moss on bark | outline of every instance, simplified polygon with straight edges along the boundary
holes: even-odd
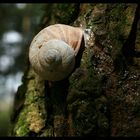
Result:
[[[49,137],[58,136],[140,136],[139,132],[140,128],[139,121],[139,117],[140,113],[138,109],[140,105],[139,106],[140,97],[138,93],[140,91],[139,80],[139,58],[134,59],[134,65],[129,65],[126,60],[122,52],[122,48],[130,33],[135,16],[136,4],[107,4],[96,3],[92,4],[62,4],[46,5],[45,14],[40,26],[41,28],[47,25],[57,23],[63,23],[81,27],[82,28],[90,28],[94,34],[95,40],[92,38],[88,40],[87,47],[80,52],[76,59],[78,60],[78,64],[69,78],[58,82],[53,82],[43,81],[33,72],[32,68],[28,68],[23,78],[23,85],[19,88],[15,98],[15,104],[12,122],[13,124],[12,135],[17,136],[45,136]],[[138,51],[139,41],[138,43],[139,33],[139,23],[138,25],[136,47]],[[132,124],[131,126],[129,125],[131,120]],[[47,9],[49,5],[51,8]]]

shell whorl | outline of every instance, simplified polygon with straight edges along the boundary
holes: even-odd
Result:
[[[36,72],[37,73],[43,78],[50,81],[58,81],[63,79],[67,77],[72,71],[74,67],[75,63],[75,58],[74,51],[69,45],[64,42],[63,41],[54,39],[44,43],[40,49],[38,50],[38,54],[36,54],[36,56],[31,57],[33,55],[30,55],[30,60],[31,63],[33,68]],[[32,53],[31,51],[30,54]],[[34,58],[36,57],[36,59]]]
[[[79,28],[75,28],[70,26],[58,24],[54,25],[52,25],[40,31],[34,38],[30,46],[29,53],[29,60],[35,72],[39,75],[44,79],[50,81],[57,81],[61,80],[65,78],[73,71],[75,64],[75,56],[78,52],[82,38],[83,33]],[[71,34],[71,39],[70,37]]]

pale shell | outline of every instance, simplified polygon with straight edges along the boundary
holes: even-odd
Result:
[[[29,53],[29,60],[32,66],[36,73],[44,79],[50,81],[58,81],[63,79],[69,76],[69,74],[73,71],[75,64],[75,57],[77,54],[80,48],[83,36],[83,30],[79,28],[66,25],[62,24],[56,24],[47,27],[40,31],[34,38],[30,46]]]

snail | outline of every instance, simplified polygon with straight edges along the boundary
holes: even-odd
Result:
[[[84,34],[84,33],[83,29],[77,27],[73,27],[68,25],[62,24],[55,24],[47,27],[41,30],[33,39],[30,46],[29,51],[29,60],[35,72],[45,80],[52,81],[59,81],[64,79],[70,75],[74,68],[75,64],[75,58],[79,51]]]

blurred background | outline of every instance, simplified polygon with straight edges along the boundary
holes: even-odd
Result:
[[[21,80],[25,69],[26,61],[27,63],[25,56],[27,55],[29,46],[34,35],[36,29],[43,15],[43,4],[33,4],[19,3],[9,4],[5,3],[7,4],[0,4],[0,136],[6,136],[8,133],[8,128],[10,119],[10,115],[13,103],[14,96],[18,88],[18,86],[22,84]]]

